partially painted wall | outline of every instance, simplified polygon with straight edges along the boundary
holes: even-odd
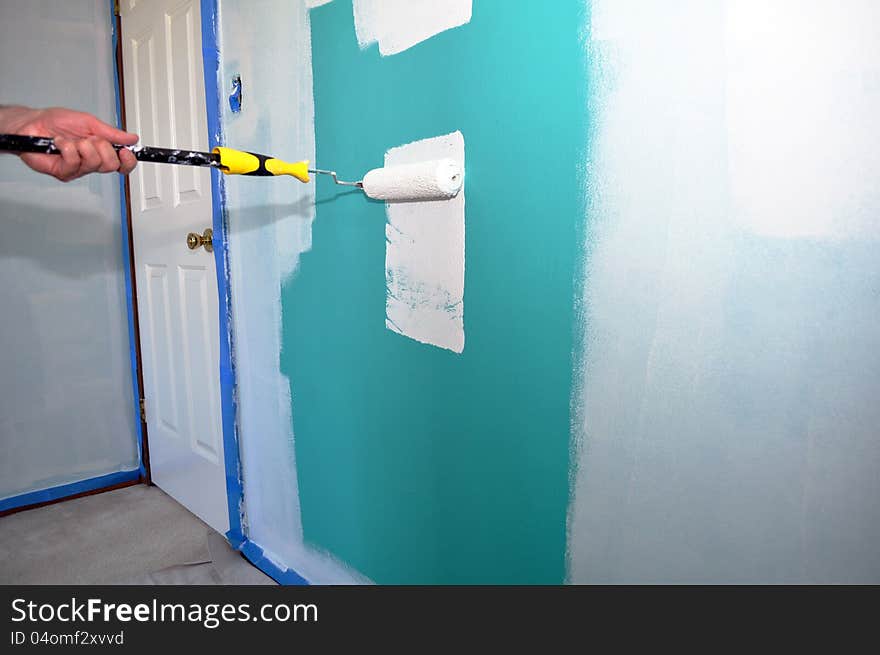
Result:
[[[566,2],[550,11],[488,3],[471,18],[470,2],[455,3],[462,20],[414,24],[371,17],[375,43],[358,39],[352,3],[334,2],[308,13],[303,3],[223,1],[220,5],[222,67],[221,87],[231,94],[240,78],[241,102],[223,103],[224,140],[229,145],[294,159],[307,158],[353,179],[418,146],[396,147],[447,134],[451,150],[481,186],[448,204],[424,208],[453,227],[441,251],[423,239],[436,227],[418,225],[419,208],[410,204],[402,214],[321,178],[306,187],[288,179],[226,178],[238,415],[247,534],[281,569],[292,568],[312,582],[562,581],[564,573],[569,428],[568,421],[573,280],[581,201],[578,173],[582,142],[556,127],[558,123],[583,133],[582,96],[577,92],[547,111],[544,100],[583,86],[577,27],[583,21],[579,2]],[[427,284],[439,280],[457,301],[419,303]],[[557,75],[548,78],[534,51],[561,63]],[[565,171],[529,188],[526,182],[546,167]],[[498,74],[473,63],[483,58],[504,63]],[[383,57],[379,50],[392,37],[394,56]],[[363,27],[372,3],[358,6]],[[417,267],[424,276],[397,275]],[[449,315],[450,328],[437,323]]]
[[[288,376],[281,372],[281,284],[296,271],[301,253],[311,248],[311,228],[314,215],[314,185],[303,185],[288,177],[273,179],[231,176],[224,178],[229,230],[229,260],[238,429],[240,443],[246,534],[281,570],[291,568],[314,583],[345,583],[361,579],[327,555],[303,542],[292,421],[292,406]],[[220,2],[221,99],[224,140],[228,146],[292,159],[314,159],[314,127],[312,93],[311,45],[307,8],[302,1],[274,0],[251,1],[224,0]],[[228,102],[238,88],[241,101]],[[283,65],[266,66],[268,60],[283,61]]]
[[[875,4],[851,0],[833,8],[817,3],[673,0],[663,3],[567,0],[551,3],[459,2],[433,28],[417,21],[435,10],[388,18],[368,0],[299,3],[222,1],[224,89],[241,73],[242,111],[224,113],[227,144],[314,162],[355,180],[405,143],[461,132],[464,151],[464,266],[460,348],[417,338],[387,324],[389,297],[395,297],[393,210],[322,178],[304,188],[293,181],[227,178],[239,415],[248,534],[271,558],[314,581],[439,582],[877,582],[879,447],[874,393],[880,382],[876,243],[880,221],[876,186],[880,57]],[[430,264],[453,271],[460,263],[445,255]],[[409,284],[414,313],[426,289]]]
[[[139,468],[129,351],[118,176],[94,175],[66,184],[31,171],[14,155],[0,155],[0,414],[0,499],[115,472]],[[5,103],[39,107],[65,106],[91,112],[112,125],[116,122],[110,13],[107,0],[82,0],[60,3],[22,1],[3,3],[0,25],[0,59],[6,63],[0,75],[0,95]]]
[[[382,42],[358,44],[351,2],[332,2],[311,11],[317,163],[351,179],[383,164],[384,152],[399,145],[461,131],[465,156],[464,341],[461,353],[408,338],[386,327],[386,207],[355,192],[318,179],[311,251],[302,254],[297,272],[282,287],[282,369],[291,379],[295,444],[304,537],[380,583],[438,582],[560,582],[564,579],[565,516],[568,499],[569,421],[574,269],[582,207],[578,173],[585,133],[583,63],[578,39],[583,3],[574,0],[549,4],[475,2],[470,21],[386,57],[381,54]]]

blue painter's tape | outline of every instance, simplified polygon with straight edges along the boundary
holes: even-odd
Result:
[[[257,567],[280,584],[287,585],[309,585],[308,581],[297,573],[291,569],[282,569],[276,564],[267,558],[264,553],[263,549],[258,546],[246,538],[240,549],[246,558]]]
[[[122,471],[46,489],[26,493],[11,497],[0,499],[0,512],[30,505],[58,500],[81,493],[92,491],[115,485],[139,480],[141,478],[140,469],[135,469],[128,471]]]
[[[146,478],[146,465],[144,459],[144,436],[140,416],[140,401],[141,393],[138,383],[136,340],[134,325],[132,270],[129,254],[130,250],[130,237],[127,220],[125,177],[120,174],[119,179],[122,246],[123,265],[128,324],[130,359],[134,408],[134,420],[138,451],[139,472],[141,478]],[[119,37],[116,30],[116,19],[114,9],[114,0],[108,1],[111,26],[112,48],[114,55],[114,70],[117,74],[113,75],[117,125],[121,130],[121,100],[115,56]]]
[[[307,585],[307,580],[291,569],[283,569],[266,557],[263,549],[245,537],[242,524],[243,498],[240,459],[236,426],[235,373],[233,355],[233,337],[231,327],[231,309],[228,261],[228,238],[225,190],[222,176],[217,169],[211,169],[211,178],[213,214],[214,248],[217,276],[219,307],[221,408],[227,493],[230,527],[225,536],[233,547],[242,552],[248,560],[280,584],[293,585]],[[217,0],[201,0],[201,27],[208,128],[210,149],[223,143],[220,115],[219,51],[217,40]]]
[[[235,374],[232,353],[232,340],[230,313],[231,306],[229,292],[227,225],[225,209],[225,196],[222,177],[217,169],[211,169],[211,178],[213,217],[214,247],[218,288],[220,345],[220,381],[222,425],[229,520],[229,530],[225,536],[234,547],[240,549],[246,541],[242,529],[242,510],[243,500],[238,443],[235,420]],[[209,148],[223,144],[220,119],[219,62],[219,52],[217,40],[217,0],[201,0],[201,27]]]

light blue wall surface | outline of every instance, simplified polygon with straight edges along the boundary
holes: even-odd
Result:
[[[594,0],[588,47],[592,83],[583,333],[574,435],[581,445],[570,517],[569,576],[573,582],[880,582],[880,336],[880,175],[878,115],[880,108],[880,6],[871,2],[814,3],[677,0],[631,7],[613,0]]]
[[[13,155],[0,155],[0,398],[0,498],[138,467],[138,451],[135,431],[120,225],[119,181],[116,175],[91,176],[66,184],[30,171]],[[0,97],[3,103],[36,106],[64,106],[88,111],[113,124],[116,120],[109,8],[105,0],[62,2],[5,1],[0,9]]]

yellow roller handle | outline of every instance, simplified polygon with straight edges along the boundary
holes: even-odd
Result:
[[[287,162],[268,156],[218,146],[211,150],[213,154],[219,155],[220,169],[224,174],[231,175],[273,176],[278,175],[290,175],[305,183],[309,182],[308,161],[302,161],[293,163]]]

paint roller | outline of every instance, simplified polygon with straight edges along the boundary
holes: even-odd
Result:
[[[272,176],[289,175],[305,183],[310,181],[310,174],[330,175],[336,185],[359,187],[368,197],[389,202],[448,200],[456,196],[462,187],[463,175],[460,163],[448,158],[374,169],[369,171],[360,182],[339,181],[336,171],[308,168],[308,160],[292,163],[269,156],[217,146],[210,153],[190,150],[161,148],[140,145],[126,146],[115,144],[116,151],[125,148],[130,150],[139,161],[195,166],[206,166],[216,168],[228,175]],[[23,153],[28,152],[55,155],[61,155],[52,138],[46,137],[0,134],[0,151]]]

